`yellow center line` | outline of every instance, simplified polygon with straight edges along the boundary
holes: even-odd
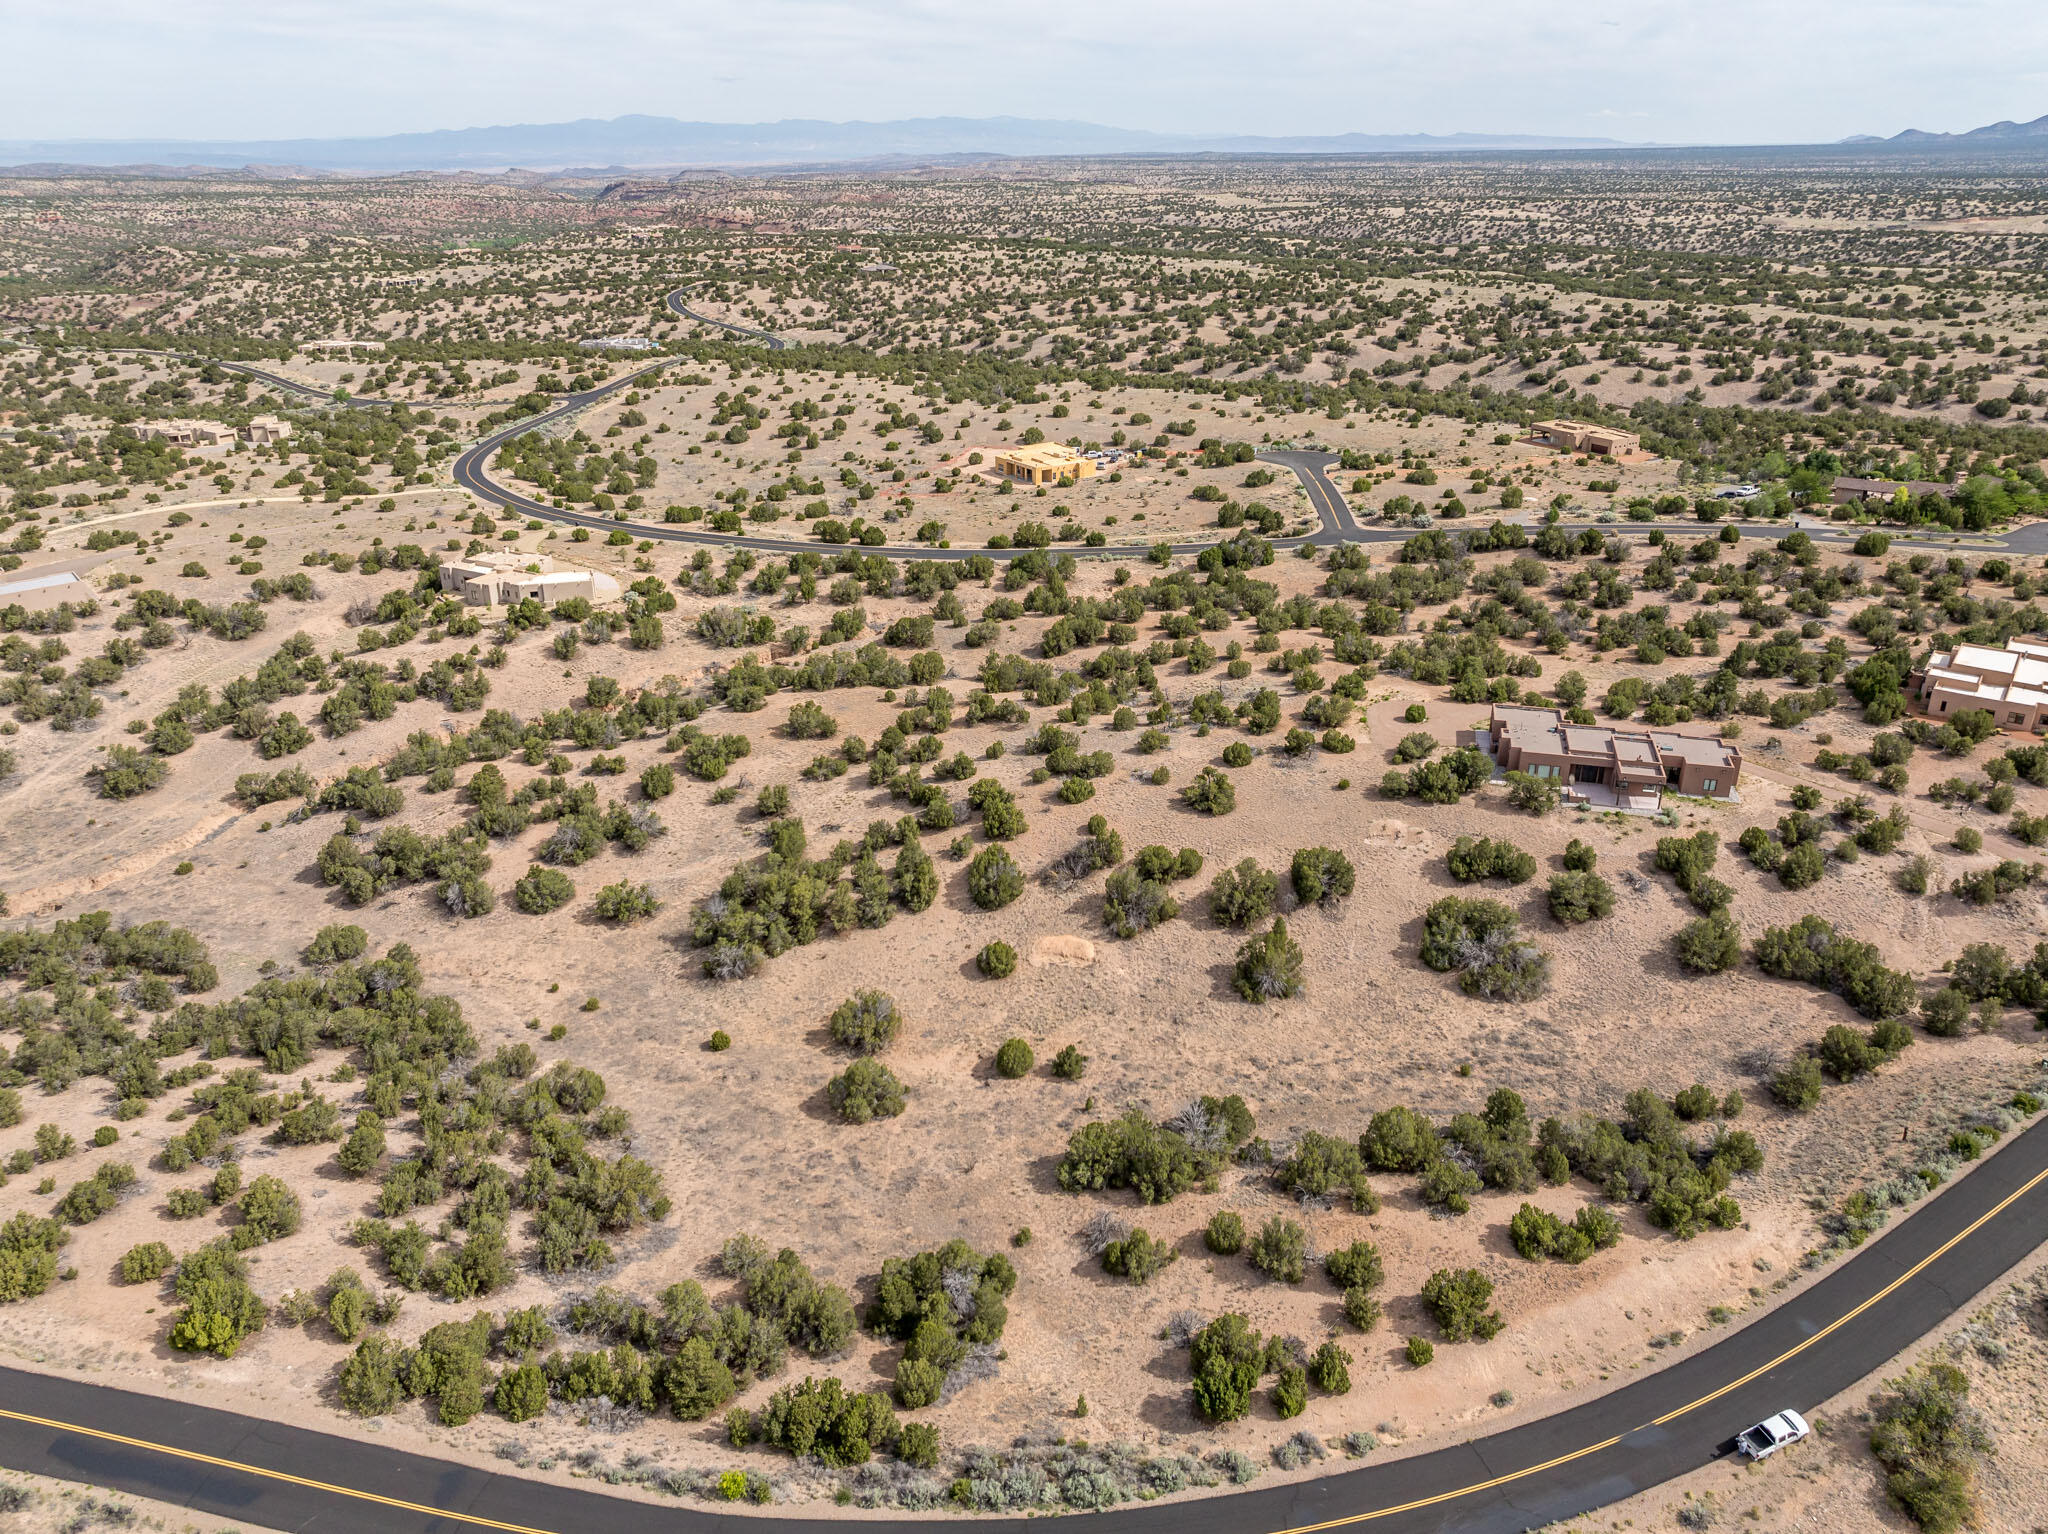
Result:
[[[0,1417],[85,1436],[186,1460],[437,1518],[454,1519],[511,1534],[557,1534],[552,1531],[390,1497],[339,1484],[320,1481],[280,1471],[76,1424],[0,1408]]]
[[[514,1534],[557,1534],[553,1531],[401,1499],[56,1419],[0,1408],[0,1419],[16,1421],[379,1505]],[[1872,1296],[1771,1361],[1712,1392],[1652,1420],[1649,1425],[1663,1425],[1724,1396],[1806,1351],[1885,1299],[2048,1178],[2046,1168]],[[1401,1504],[1274,1532],[1278,1534],[1309,1534],[1379,1519],[1452,1501],[1519,1481],[1611,1448],[1628,1435],[1615,1435],[1535,1465]]]
[[[1651,1420],[1647,1426],[1662,1426],[1736,1390],[1798,1356],[1884,1300],[2048,1178],[2048,1169],[2044,1169],[1872,1296],[1777,1357],[1712,1392]],[[1542,1463],[1409,1502],[1274,1532],[1278,1534],[1309,1534],[1375,1520],[1452,1501],[1525,1479],[1615,1446],[1628,1434],[1622,1434],[1594,1443]]]

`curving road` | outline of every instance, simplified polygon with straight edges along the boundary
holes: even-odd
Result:
[[[2033,1250],[2048,1230],[2048,1118],[2044,1118],[1829,1273],[1712,1347],[1572,1409],[1454,1446],[1283,1486],[1167,1504],[1132,1504],[1098,1515],[1090,1527],[1111,1534],[1305,1534],[1352,1525],[1393,1534],[1508,1534],[1583,1514],[1729,1455],[1734,1433],[1785,1407],[1808,1412],[1855,1385],[1941,1323]],[[675,1503],[630,1501],[194,1404],[34,1373],[0,1368],[0,1463],[284,1529],[419,1534],[486,1528],[513,1534],[674,1534],[847,1534],[844,1520],[744,1516]],[[906,1534],[931,1527],[926,1519],[878,1519],[858,1525]],[[978,1526],[1025,1534],[1032,1521],[992,1517]]]
[[[1000,562],[1022,556],[1026,549],[941,549],[921,545],[831,546],[807,540],[748,534],[722,534],[686,526],[630,521],[558,508],[496,482],[488,475],[490,456],[508,440],[566,419],[676,361],[671,357],[636,369],[590,390],[570,394],[549,411],[514,422],[479,440],[453,460],[452,473],[456,484],[487,502],[535,519],[608,533],[624,526],[638,539],[781,554],[853,551],[901,560],[965,559],[981,553]],[[1275,448],[1258,451],[1257,459],[1294,473],[1318,517],[1319,529],[1310,535],[1267,540],[1278,550],[1349,543],[1399,543],[1414,535],[1413,528],[1367,527],[1357,521],[1329,472],[1339,462],[1337,454],[1311,449]],[[2002,533],[1970,535],[1892,532],[1892,543],[1924,548],[1970,547],[2019,554],[2048,553],[2048,520]],[[1748,537],[1779,538],[1789,530],[1782,521],[1702,524],[1695,521],[1599,524],[1580,521],[1562,523],[1570,530],[1596,524],[1636,533],[1691,534],[1732,524]],[[246,363],[216,361],[216,365],[301,397],[358,408],[404,403],[372,398],[337,399],[332,393]],[[678,315],[784,351],[790,345],[784,337],[691,310],[682,300],[699,282],[667,292],[663,303]],[[1147,555],[1153,545],[1137,544],[1090,549],[1062,548],[1081,557],[1127,559]],[[1865,530],[1814,522],[1805,529],[1820,542],[1847,544]],[[1195,556],[1220,540],[1210,539],[1168,545],[1175,556]]]
[[[715,318],[689,308],[681,302],[682,295],[695,287],[706,285],[698,281],[667,293],[664,302],[669,309],[680,316],[748,338],[760,340],[772,351],[785,350],[789,344],[787,340],[770,332]]]

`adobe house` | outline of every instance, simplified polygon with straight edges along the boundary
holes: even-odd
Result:
[[[2048,730],[2048,644],[2010,638],[2001,650],[1966,643],[1949,652],[1935,652],[1924,671],[1907,678],[1919,709],[1938,720],[1970,708],[1988,710],[2001,729],[2032,732]]]
[[[992,465],[996,473],[1030,485],[1056,484],[1069,477],[1077,481],[1097,474],[1096,464],[1064,444],[1042,443],[1005,450],[994,456]]]
[[[466,605],[507,605],[531,598],[548,604],[577,596],[596,603],[620,595],[620,584],[609,575],[582,569],[556,569],[550,556],[492,552],[444,563],[439,568],[440,587],[446,593],[460,593]]]
[[[1499,768],[1559,782],[1569,796],[1624,808],[1655,809],[1664,790],[1702,797],[1735,798],[1742,760],[1739,748],[1717,737],[1655,728],[1640,730],[1568,723],[1561,710],[1495,705],[1488,725],[1494,756]]]
[[[1832,503],[1838,505],[1890,504],[1896,501],[1902,492],[1911,500],[1930,493],[1950,497],[1956,487],[1942,483],[1923,481],[1898,482],[1854,476],[1837,476],[1832,482],[1830,494]]]
[[[1636,454],[1642,449],[1639,434],[1577,420],[1561,418],[1537,423],[1530,433],[1535,440],[1560,451],[1597,456],[1613,457]]]

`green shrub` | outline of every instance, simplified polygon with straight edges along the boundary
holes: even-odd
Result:
[[[1980,1413],[1968,1401],[1969,1379],[1955,1364],[1937,1361],[1919,1365],[1886,1383],[1886,1392],[1874,1402],[1871,1448],[1887,1472],[1887,1492],[1921,1528],[1933,1534],[1947,1534],[1975,1523],[1977,1513],[1975,1486],[1976,1463],[1994,1450],[1993,1438]]]
[[[534,864],[513,886],[514,905],[522,912],[535,915],[548,914],[568,904],[574,898],[575,888],[569,877],[556,869]]]
[[[43,1294],[58,1277],[58,1252],[71,1236],[55,1218],[42,1219],[21,1210],[0,1226],[0,1303],[9,1303]]]
[[[1291,867],[1291,881],[1299,903],[1332,906],[1352,893],[1355,885],[1355,870],[1346,855],[1329,848],[1319,846],[1295,851]]]
[[[74,1185],[59,1201],[55,1213],[68,1224],[81,1225],[93,1222],[112,1211],[122,1194],[136,1182],[136,1174],[131,1164],[109,1162],[96,1169],[92,1176]]]
[[[1488,1308],[1493,1294],[1493,1282],[1477,1269],[1438,1269],[1423,1286],[1422,1299],[1448,1341],[1458,1342],[1474,1339],[1489,1340],[1500,1332],[1504,1324],[1498,1312]]]
[[[896,1453],[901,1460],[916,1467],[929,1470],[936,1467],[939,1458],[940,1440],[937,1427],[926,1423],[907,1423],[902,1426],[897,1440]]]
[[[1361,1288],[1351,1288],[1344,1291],[1342,1303],[1346,1320],[1363,1332],[1369,1332],[1376,1327],[1382,1316],[1382,1307],[1377,1298],[1368,1290]]]
[[[1012,946],[1000,940],[994,940],[985,945],[977,956],[977,967],[984,976],[997,979],[1006,978],[1014,973],[1017,966],[1017,954]]]
[[[901,1114],[905,1109],[906,1093],[900,1081],[887,1066],[869,1056],[854,1061],[847,1069],[827,1084],[827,1097],[830,1104],[848,1123],[864,1124],[878,1117],[893,1117]]]
[[[157,789],[168,779],[170,765],[162,756],[140,752],[131,747],[116,744],[107,748],[106,759],[89,769],[87,776],[103,799],[124,800]]]
[[[1405,1354],[1411,1366],[1418,1368],[1426,1366],[1434,1359],[1434,1345],[1420,1336],[1410,1336],[1405,1347]]]
[[[988,846],[978,853],[969,865],[967,879],[970,896],[978,907],[985,910],[999,909],[1014,901],[1024,890],[1024,877],[1021,870],[1005,849],[999,846]]]
[[[305,962],[312,965],[322,965],[348,961],[361,957],[368,948],[368,935],[361,926],[336,924],[322,927],[303,952]]]
[[[1195,1409],[1206,1419],[1218,1423],[1237,1420],[1249,1413],[1252,1396],[1264,1371],[1265,1349],[1261,1338],[1242,1314],[1231,1312],[1215,1318],[1198,1333],[1191,1344],[1192,1390]]]
[[[758,1427],[761,1439],[800,1458],[810,1456],[829,1467],[844,1468],[866,1462],[876,1450],[897,1438],[898,1426],[885,1397],[878,1393],[856,1394],[846,1391],[837,1378],[808,1379],[776,1391],[759,1415]]]
[[[1818,1060],[1805,1054],[1794,1058],[1773,1074],[1769,1086],[1772,1097],[1782,1106],[1798,1111],[1806,1111],[1817,1105],[1821,1097],[1823,1082],[1821,1065]]]
[[[1564,925],[1575,925],[1610,915],[1616,903],[1613,890],[1603,877],[1594,872],[1568,870],[1551,878],[1547,892],[1548,908],[1553,919]]]
[[[1290,939],[1285,921],[1276,917],[1268,933],[1254,935],[1239,949],[1233,972],[1234,984],[1243,998],[1256,1004],[1297,996],[1305,989],[1302,948]]]
[[[1619,1221],[1611,1213],[1596,1206],[1585,1206],[1571,1224],[1532,1205],[1524,1202],[1509,1222],[1509,1237],[1519,1255],[1534,1262],[1553,1258],[1576,1266],[1597,1251],[1617,1243],[1620,1233]]]
[[[517,1423],[535,1419],[545,1414],[548,1403],[548,1389],[547,1376],[537,1364],[522,1363],[505,1372],[495,1384],[492,1399],[495,1409],[509,1421]]]
[[[1768,928],[1755,944],[1755,958],[1766,974],[1822,986],[1841,995],[1859,1013],[1874,1020],[1903,1016],[1917,1005],[1918,993],[1911,976],[1886,968],[1875,945],[1841,937],[1829,922],[1810,914],[1788,928]]]
[[[1118,1119],[1085,1124],[1073,1132],[1056,1172],[1061,1187],[1074,1192],[1119,1187],[1131,1187],[1145,1203],[1165,1202],[1192,1187],[1213,1182],[1228,1158],[1255,1133],[1255,1119],[1240,1097],[1205,1097],[1181,1112],[1168,1124],[1155,1124],[1135,1108]]]
[[[634,885],[631,881],[621,881],[601,888],[594,899],[594,912],[600,919],[621,925],[627,925],[652,915],[661,907],[649,884]]]
[[[139,1284],[157,1281],[175,1266],[175,1259],[168,1246],[161,1242],[146,1242],[133,1247],[120,1259],[119,1272],[122,1282],[129,1284]]]
[[[1247,1246],[1247,1256],[1253,1266],[1273,1279],[1292,1284],[1302,1282],[1306,1275],[1307,1237],[1305,1229],[1299,1222],[1277,1215],[1268,1220]]]
[[[899,1036],[903,1022],[902,1014],[892,998],[876,990],[861,990],[842,1002],[832,1013],[828,1024],[830,1033],[835,1042],[864,1055],[879,1054]]]
[[[1554,780],[1519,771],[1511,771],[1506,774],[1509,804],[1515,809],[1534,815],[1545,815],[1555,810],[1560,798],[1560,785]]]
[[[1143,1285],[1154,1275],[1177,1259],[1178,1253],[1169,1242],[1153,1238],[1141,1228],[1133,1228],[1126,1237],[1110,1241],[1102,1253],[1103,1266],[1108,1273],[1124,1278],[1134,1285]]]
[[[1272,915],[1278,895],[1278,877],[1260,866],[1255,859],[1245,858],[1233,868],[1220,871],[1212,882],[1208,897],[1211,916],[1220,925],[1243,929]]]
[[[996,1072],[1007,1079],[1018,1079],[1029,1073],[1035,1063],[1035,1055],[1027,1041],[1021,1038],[1014,1037],[1005,1041],[997,1050],[994,1061]]]
[[[1378,1212],[1379,1200],[1368,1179],[1366,1163],[1355,1143],[1307,1130],[1290,1153],[1275,1169],[1275,1180],[1282,1189],[1298,1196],[1324,1197],[1339,1191],[1349,1192],[1355,1212],[1370,1214]]]
[[[326,1318],[330,1327],[342,1342],[353,1342],[363,1333],[369,1319],[372,1304],[368,1292],[352,1269],[344,1269],[348,1282],[334,1282],[326,1311]]]
[[[1742,950],[1740,931],[1726,910],[1717,910],[1688,924],[1673,936],[1675,954],[1684,967],[1697,973],[1720,973],[1734,967],[1741,962]]]
[[[1333,1339],[1323,1343],[1312,1357],[1307,1370],[1308,1378],[1321,1390],[1330,1394],[1347,1394],[1351,1387],[1349,1369],[1352,1359],[1351,1354]]]
[[[279,1178],[266,1174],[258,1177],[241,1197],[239,1209],[241,1219],[234,1236],[238,1245],[265,1243],[297,1232],[303,1219],[300,1198]]]
[[[386,1142],[382,1120],[373,1112],[365,1110],[358,1113],[354,1127],[337,1151],[336,1160],[343,1171],[352,1177],[361,1177],[373,1170],[383,1156]]]
[[[1271,1399],[1277,1416],[1284,1420],[1300,1415],[1305,1410],[1307,1399],[1307,1373],[1300,1365],[1288,1364],[1280,1370],[1271,1391]]]
[[[1497,877],[1512,884],[1524,883],[1536,873],[1537,863],[1534,857],[1504,840],[1460,836],[1447,854],[1447,866],[1452,876],[1465,883]]]
[[[1518,917],[1507,907],[1495,901],[1449,896],[1432,904],[1425,913],[1420,955],[1427,967],[1440,971],[1457,971],[1462,990],[1490,1000],[1530,1001],[1542,993],[1548,981],[1549,957],[1520,936]]]
[[[1245,1242],[1245,1230],[1242,1217],[1233,1210],[1218,1210],[1209,1220],[1204,1231],[1204,1241],[1209,1250],[1220,1255],[1234,1255],[1243,1249]]]
[[[224,1243],[216,1243],[187,1256],[178,1266],[174,1283],[177,1298],[186,1306],[174,1320],[168,1338],[171,1346],[186,1351],[204,1351],[231,1358],[245,1339],[263,1326],[267,1309],[248,1283],[246,1263]]]
[[[1567,870],[1575,872],[1591,872],[1595,867],[1598,855],[1596,849],[1574,837],[1568,844],[1563,856],[1564,865]]]
[[[1227,776],[1213,767],[1204,767],[1182,791],[1183,799],[1192,808],[1213,817],[1231,813],[1237,807],[1234,786]]]
[[[1344,1248],[1334,1250],[1324,1256],[1324,1267],[1333,1284],[1342,1290],[1360,1289],[1368,1292],[1379,1287],[1384,1281],[1384,1269],[1378,1249],[1371,1243],[1361,1239]]]
[[[1127,940],[1178,915],[1179,905],[1161,879],[1145,877],[1137,863],[1116,869],[1105,884],[1104,922],[1116,936]]]
[[[338,1397],[343,1408],[365,1417],[388,1414],[404,1396],[403,1378],[407,1362],[407,1351],[387,1337],[374,1335],[361,1341],[339,1370]]]
[[[1400,1172],[1420,1172],[1440,1158],[1441,1150],[1436,1129],[1425,1116],[1405,1106],[1397,1106],[1374,1114],[1359,1142],[1359,1151],[1370,1169]]]
[[[1067,1044],[1057,1053],[1051,1064],[1052,1074],[1058,1079],[1073,1081],[1083,1079],[1089,1057],[1081,1052],[1076,1044]]]

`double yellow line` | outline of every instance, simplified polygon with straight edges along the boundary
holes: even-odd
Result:
[[[1715,1401],[1799,1356],[1883,1301],[2048,1178],[2046,1168],[1876,1293],[1783,1353],[1713,1391],[1651,1420],[1646,1426],[1661,1426]],[[1401,1504],[1279,1531],[1274,1534],[1310,1534],[1392,1516],[1437,1505],[1510,1484],[1606,1450],[1620,1443],[1628,1435],[1624,1432],[1546,1461],[1491,1479]]]
[[[16,1421],[381,1506],[469,1524],[507,1534],[558,1534],[549,1530],[392,1497],[56,1419],[0,1408],[0,1419]],[[1651,1420],[1650,1426],[1661,1426],[1692,1412],[1740,1388],[1802,1354],[1890,1296],[2047,1179],[2048,1169],[2044,1169],[1876,1293],[1779,1356],[1709,1393]],[[1623,1441],[1624,1433],[1596,1442],[1536,1465],[1408,1502],[1278,1531],[1273,1534],[1313,1534],[1435,1506],[1505,1486],[1604,1451]]]

